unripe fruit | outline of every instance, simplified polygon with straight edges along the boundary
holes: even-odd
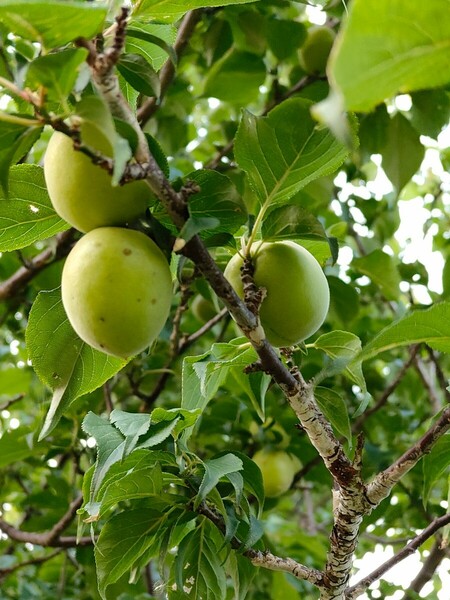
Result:
[[[46,152],[44,163],[44,173],[49,196],[56,213],[71,225],[84,233],[99,227],[124,224],[133,220],[144,213],[151,197],[148,187],[142,180],[115,187],[111,186],[111,176],[103,169],[93,164],[89,157],[78,151],[74,151],[72,139],[60,132],[55,132],[50,139]],[[105,138],[96,137],[91,141],[88,128],[84,141],[106,156],[112,156],[112,148]]]
[[[80,239],[69,254],[62,273],[62,299],[69,321],[80,338],[93,347],[108,354],[124,358],[134,355],[148,347],[161,331],[169,314],[172,296],[172,281],[169,266],[163,254],[156,244],[141,232],[119,228],[104,227],[93,230]]]
[[[258,466],[262,475],[264,488],[266,497],[277,497],[289,490],[292,484],[295,474],[301,466],[300,461],[295,457],[293,457],[284,451],[263,449],[255,453],[253,460]]]
[[[335,39],[335,32],[327,26],[318,26],[309,28],[306,39],[300,50],[300,63],[304,70],[309,74],[317,74],[324,73],[326,68],[329,55]]]
[[[249,250],[253,260],[255,285],[266,288],[266,296],[260,308],[260,319],[268,341],[276,347],[292,346],[309,337],[319,329],[327,315],[330,297],[328,283],[319,263],[306,249],[291,241],[284,241],[272,243],[254,242]],[[236,254],[227,265],[224,274],[239,296],[244,297],[240,269],[244,263],[240,254]]]
[[[199,294],[194,300],[191,307],[194,315],[200,322],[206,322],[216,316],[217,312],[212,302],[211,302]]]

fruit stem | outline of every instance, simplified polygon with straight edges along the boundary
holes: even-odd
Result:
[[[250,255],[250,249],[254,241],[262,222],[269,204],[267,201],[260,209],[256,218],[250,235],[247,242],[244,253],[247,259]]]

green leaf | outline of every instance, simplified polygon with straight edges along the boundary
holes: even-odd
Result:
[[[32,442],[32,438],[29,437],[29,429],[18,428],[17,430],[9,432],[4,432],[0,438],[0,468],[3,468],[33,455],[34,451]]]
[[[41,292],[37,297],[30,312],[26,336],[28,355],[39,378],[53,390],[53,398],[40,435],[40,440],[50,433],[57,424],[62,414],[76,398],[96,389],[126,365],[126,361],[102,353],[92,348],[81,340],[72,329],[64,310],[59,289],[48,292]]]
[[[332,389],[319,386],[315,388],[315,397],[321,410],[339,434],[345,437],[351,446],[352,436],[350,422],[346,404],[342,396]]]
[[[440,438],[435,444],[429,454],[425,455],[422,465],[423,467],[423,486],[422,493],[424,507],[428,503],[429,497],[433,487],[442,477],[447,470],[450,464],[450,434],[447,433]]]
[[[216,62],[208,72],[204,82],[203,96],[217,98],[220,100],[236,104],[240,106],[249,104],[256,99],[259,93],[259,87],[264,83],[266,76],[266,67],[264,61],[253,53],[241,51],[231,48],[225,55]]]
[[[101,506],[99,513],[99,518],[103,515],[111,508],[120,502],[141,499],[160,495],[163,488],[163,479],[161,470],[161,466],[157,463],[153,462],[151,466],[142,464],[138,467],[135,466],[131,471],[124,472],[123,477],[117,479],[105,487],[102,496]]]
[[[218,224],[214,228],[214,235],[221,232],[234,233],[247,221],[247,212],[246,207],[242,199],[233,182],[226,176],[210,170],[199,170],[186,175],[186,181],[193,181],[198,184],[200,191],[189,198],[189,214],[197,219],[202,218],[215,218]],[[206,239],[213,234],[206,232],[202,237]]]
[[[110,415],[110,421],[126,438],[126,454],[128,454],[136,447],[139,437],[147,433],[150,427],[151,419],[148,414],[126,412],[115,408]]]
[[[347,155],[347,149],[335,139],[329,130],[319,126],[311,117],[310,110],[312,103],[304,99],[294,98],[285,101],[270,112],[267,117],[256,117],[248,112],[244,112],[238,131],[235,144],[235,156],[239,166],[247,173],[251,185],[261,203],[266,206],[285,203],[311,181],[335,171],[342,163]]]
[[[277,207],[266,214],[262,224],[261,236],[263,240],[267,241],[288,240],[307,240],[326,241],[330,246],[330,253],[334,254],[334,248],[333,241],[327,237],[325,230],[319,220],[307,210],[300,206],[294,205],[284,205],[286,206]]]
[[[42,130],[42,128],[30,123],[30,127],[12,122],[0,121],[0,187],[6,197],[8,194],[8,181],[10,165],[19,160],[26,154],[39,136]]]
[[[187,410],[180,408],[166,409],[159,407],[152,411],[151,415],[152,423],[154,424],[158,423],[176,421],[175,428],[170,432],[174,438],[177,438],[184,429],[191,427],[196,423],[200,415],[200,410]]]
[[[397,300],[399,293],[400,276],[394,258],[378,248],[371,253],[361,257],[353,259],[351,264],[354,269],[370,278],[374,284],[378,286],[385,297],[389,300]]]
[[[389,0],[354,0],[349,6],[349,16],[342,28],[329,62],[329,76],[336,89],[342,96],[347,110],[367,112],[380,102],[397,94],[444,85],[450,81],[450,67],[448,61],[448,54],[450,43],[450,20],[442,17],[448,13],[448,0],[398,0],[394,3]]]
[[[179,251],[183,248],[185,244],[202,231],[210,229],[215,229],[220,225],[220,221],[214,217],[190,216],[186,221],[179,233],[174,249],[174,250]]]
[[[243,469],[243,464],[241,460],[233,454],[229,453],[217,458],[206,461],[203,464],[205,471],[194,505],[194,509],[197,509],[200,504],[206,497],[212,489],[216,487],[222,477],[228,474],[237,472]]]
[[[93,412],[89,412],[82,421],[82,429],[96,440],[97,448],[97,458],[94,473],[91,481],[90,500],[93,501],[96,497],[98,491],[110,467],[124,457],[126,444],[124,438],[118,430],[107,420],[94,414]]]
[[[386,144],[382,150],[383,161],[382,165],[385,172],[397,191],[398,194],[417,171],[421,165],[425,152],[425,147],[421,144],[419,134],[405,117],[401,113],[397,113],[390,121],[387,133],[387,137]]]
[[[412,101],[411,116],[411,123],[420,134],[436,139],[441,131],[448,123],[450,119],[450,96],[447,90],[438,89],[436,90],[423,90],[411,94]]]
[[[306,28],[304,24],[299,22],[280,19],[271,19],[268,23],[267,38],[268,44],[271,50],[278,60],[282,61],[289,57],[297,51],[306,39]]]
[[[391,121],[387,109],[386,104],[382,103],[375,108],[370,114],[360,116],[360,124],[358,132],[360,143],[360,150],[363,162],[368,162],[372,154],[379,154],[386,144],[388,132]]]
[[[94,3],[72,0],[2,0],[0,7],[0,23],[4,23],[10,30],[14,34],[34,42],[38,42],[48,49],[55,48],[66,44],[79,37],[92,38],[102,30],[108,9],[105,3]]]
[[[213,370],[209,375],[208,380],[206,380],[206,372],[208,361],[206,360],[210,353],[208,352],[203,355],[191,357],[185,357],[183,361],[182,372],[182,408],[190,410],[199,409],[203,411],[210,399],[214,396],[226,375],[226,369]]]
[[[44,239],[69,228],[69,225],[56,214],[50,201],[47,191],[42,168],[36,165],[26,164],[12,166],[10,171],[9,190],[7,199],[0,191],[0,251],[4,252],[22,248],[40,240]]]
[[[67,97],[71,92],[74,87],[79,74],[80,66],[86,59],[88,52],[85,48],[79,48],[77,49],[67,49],[59,52],[38,57],[31,62],[27,71],[26,81],[28,86],[33,89],[43,86],[46,90],[48,100],[58,102],[65,106],[67,105]]]
[[[147,448],[155,446],[159,444],[168,438],[172,434],[176,427],[179,419],[179,417],[177,417],[172,420],[168,421],[161,421],[161,422],[151,426],[148,432],[141,439],[137,445],[137,448]]]
[[[208,519],[202,518],[198,527],[186,535],[179,545],[177,554],[174,563],[174,572],[177,591],[174,596],[169,592],[169,599],[185,597],[200,598],[204,600],[226,600],[226,577],[223,565],[223,552],[219,552],[223,544],[223,538],[216,527]]]
[[[345,325],[355,319],[359,311],[360,305],[359,294],[351,285],[344,282],[336,276],[329,276],[327,277],[330,289],[331,305],[332,308]]]
[[[146,61],[150,63],[155,71],[158,71],[166,61],[169,55],[175,65],[177,61],[176,54],[172,47],[176,39],[177,32],[176,28],[171,25],[158,23],[152,23],[148,24],[135,19],[133,19],[130,27],[127,28],[127,38],[125,48],[125,52],[133,54],[138,54],[144,57]]]
[[[237,457],[242,461],[243,469],[239,472],[242,476],[244,481],[244,486],[247,491],[254,496],[257,504],[257,514],[258,518],[261,516],[264,504],[265,495],[262,476],[261,472],[255,462],[246,455],[237,451],[233,451],[233,455]]]
[[[336,238],[330,237],[325,241],[315,241],[303,239],[301,245],[306,249],[314,256],[321,266],[324,266],[331,257],[333,262],[335,264],[339,250],[339,247]]]
[[[323,351],[333,360],[316,379],[317,382],[326,377],[342,372],[351,380],[359,386],[363,392],[367,391],[359,357],[361,353],[361,340],[355,335],[346,331],[332,331],[319,337],[311,346]]]
[[[158,141],[154,137],[147,133],[144,133],[150,150],[152,154],[159,166],[166,176],[168,179],[170,175],[170,169],[167,158],[162,149]]]
[[[30,368],[19,368],[16,366],[12,367],[7,367],[0,370],[0,397],[5,396],[12,396],[14,395],[28,392],[31,383],[32,371]]]
[[[117,185],[120,180],[127,163],[132,156],[131,150],[128,141],[118,135],[115,128],[114,120],[107,104],[101,96],[86,96],[77,104],[76,108],[78,116],[82,118],[81,129],[81,133],[82,141],[89,145],[93,145],[94,149],[114,158],[114,169],[112,179],[112,185]]]
[[[228,556],[227,570],[232,580],[233,586],[235,593],[234,600],[244,600],[248,597],[248,593],[252,582],[257,573],[257,571],[249,560],[245,557],[233,552]]]
[[[385,328],[371,341],[364,348],[361,355],[361,360],[367,360],[382,352],[401,346],[414,344],[423,342],[440,352],[450,353],[450,302],[443,302],[434,305],[424,310],[416,310]]]
[[[209,7],[224,6],[254,2],[256,0],[165,0],[136,0],[133,14],[141,17],[146,17],[153,20],[165,20],[176,21],[184,14],[190,10],[198,8]]]
[[[249,398],[255,411],[263,423],[265,419],[265,396],[272,379],[270,375],[262,372],[251,373],[247,374],[242,371],[242,366],[234,368],[230,368],[229,373],[235,380],[242,390]]]
[[[161,474],[160,465],[169,465],[173,467],[177,467],[175,456],[168,452],[141,449],[133,452],[122,460],[112,463],[105,473],[102,481],[99,485],[95,496],[91,496],[94,468],[90,469],[85,476],[83,482],[83,495],[85,502],[83,508],[90,516],[90,521],[96,520],[101,516],[115,503],[127,498],[134,499],[147,495],[154,495],[152,490],[160,490]],[[121,484],[124,480],[124,497],[121,496]],[[141,476],[143,481],[138,481]],[[156,466],[157,470],[153,472]]]
[[[167,520],[167,516],[147,507],[146,510],[139,509],[129,510],[115,515],[103,526],[95,546],[95,558],[97,571],[99,591],[103,600],[107,598],[106,591],[107,587],[116,582],[123,574],[127,572],[142,555],[146,553],[148,560],[157,554],[159,545]]]
[[[137,91],[147,96],[152,96],[159,97],[160,93],[160,81],[156,72],[150,64],[139,54],[122,54],[117,66],[118,70],[127,82]]]

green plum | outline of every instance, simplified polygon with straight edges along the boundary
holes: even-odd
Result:
[[[79,231],[87,232],[98,227],[106,226],[123,225],[135,219],[144,213],[152,197],[148,186],[141,180],[121,186],[112,186],[111,177],[106,171],[92,163],[89,157],[74,149],[72,139],[60,132],[55,132],[49,141],[44,160],[44,173],[49,196],[54,208],[58,215]],[[83,140],[94,149],[111,158],[113,151],[107,139],[98,135],[94,137],[94,130],[86,127],[83,131]]]
[[[317,331],[325,320],[329,306],[330,294],[327,280],[319,264],[312,254],[300,245],[290,241],[272,242],[253,242],[250,251],[254,267],[254,280],[257,286],[265,288],[267,293],[260,308],[260,319],[268,341],[276,347],[285,347],[294,345],[309,337]],[[240,269],[243,264],[243,257],[238,253],[229,261],[224,274],[240,297],[243,298],[243,290]]]
[[[301,65],[308,74],[320,74],[324,73],[327,65],[329,55],[335,39],[335,32],[327,26],[315,26],[309,28],[306,39],[300,50],[300,61]]]
[[[194,299],[191,306],[192,312],[199,322],[205,323],[216,316],[217,312],[212,302],[208,300],[199,294]]]
[[[282,450],[276,450],[264,449],[256,452],[252,459],[258,466],[262,475],[264,488],[266,497],[272,498],[280,496],[290,489],[296,472],[301,468],[301,464],[298,458],[293,456]]]
[[[160,333],[169,315],[172,297],[172,279],[168,263],[159,247],[143,233],[122,228],[105,227],[93,230],[81,238],[70,252],[63,269],[62,278],[62,301],[70,322],[80,338],[93,347],[105,353],[124,358],[128,358],[147,348]]]

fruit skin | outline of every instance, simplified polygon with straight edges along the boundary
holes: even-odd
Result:
[[[197,295],[194,299],[191,306],[192,312],[197,319],[201,322],[207,322],[211,319],[217,315],[216,309],[212,303],[201,295]]]
[[[300,61],[301,65],[308,74],[317,74],[324,73],[326,68],[329,55],[335,39],[335,32],[327,26],[318,26],[309,28],[306,39],[300,50]]]
[[[301,468],[301,464],[298,458],[293,456],[282,450],[272,450],[264,449],[256,452],[252,459],[260,469],[262,475],[264,488],[266,497],[271,498],[277,497],[283,494],[290,489],[296,472]]]
[[[276,347],[292,346],[309,337],[317,331],[325,319],[328,311],[330,296],[327,280],[318,262],[306,249],[291,241],[272,242],[254,242],[250,250],[254,267],[254,280],[257,286],[266,288],[267,293],[260,309],[260,319],[268,341]],[[239,296],[243,299],[243,289],[240,271],[243,261],[241,254],[237,254],[229,261],[224,274]]]
[[[172,279],[168,264],[163,254],[156,244],[141,232],[119,228],[104,227],[93,230],[80,239],[69,254],[62,272],[62,301],[70,322],[80,338],[93,347],[105,353],[124,358],[134,355],[148,347],[159,334],[169,314],[172,297]]]
[[[142,181],[137,181],[122,186],[112,187],[110,175],[103,169],[93,164],[89,157],[74,149],[72,139],[60,132],[55,132],[49,141],[44,161],[44,174],[50,199],[56,212],[71,225],[84,233],[102,226],[122,225],[144,214],[151,197],[148,186]],[[85,142],[107,156],[112,156],[112,149],[108,141],[98,135],[93,140],[87,128],[87,134],[82,136]]]

